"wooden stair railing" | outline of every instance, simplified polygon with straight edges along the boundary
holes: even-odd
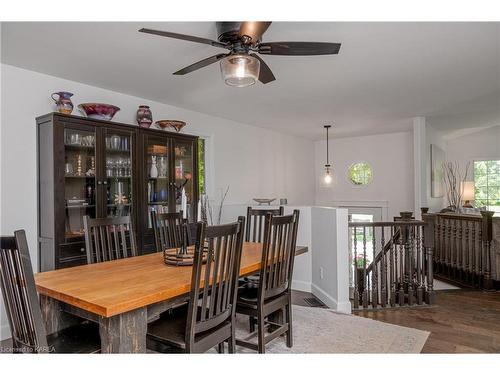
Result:
[[[481,211],[481,216],[450,213],[426,214],[429,220],[433,220],[435,229],[434,233],[435,249],[433,263],[436,275],[446,281],[463,286],[487,290],[495,288],[491,275],[492,259],[492,227],[493,211]]]
[[[392,222],[376,222],[370,223],[350,222],[349,227],[352,240],[352,250],[354,273],[353,309],[359,309],[393,307],[411,305],[432,304],[434,299],[432,254],[434,244],[432,222],[411,220],[411,216],[396,219]],[[374,260],[368,264],[368,256]]]

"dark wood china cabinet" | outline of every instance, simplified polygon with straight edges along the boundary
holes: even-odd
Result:
[[[102,217],[131,215],[140,254],[152,253],[155,248],[149,212],[175,212],[182,209],[182,188],[184,188],[188,220],[193,221],[197,218],[198,184],[197,137],[168,131],[142,128],[132,125],[56,113],[52,113],[37,118],[38,156],[38,212],[39,270],[43,271],[86,264],[83,224],[83,216]]]

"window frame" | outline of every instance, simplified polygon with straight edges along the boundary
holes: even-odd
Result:
[[[488,183],[490,173],[487,170],[486,176],[487,182],[486,186],[481,184],[480,188],[486,188],[486,199],[476,199],[478,187],[476,180],[476,163],[481,162],[490,162],[495,161],[500,163],[500,159],[496,158],[495,159],[487,158],[482,158],[480,159],[474,159],[472,165],[472,170],[474,186],[474,207],[481,207],[486,206],[488,210],[493,210],[496,212],[500,212],[500,205],[492,205],[489,203],[493,200],[489,198],[489,190],[490,186]],[[480,200],[483,204],[481,205],[477,204]],[[492,209],[492,207],[496,207],[498,209]],[[498,185],[498,186],[500,190],[500,185]],[[500,202],[500,199],[497,200]]]

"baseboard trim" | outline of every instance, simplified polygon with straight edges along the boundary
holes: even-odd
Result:
[[[306,292],[312,292],[311,287],[311,283],[309,282],[297,280],[293,280],[292,283],[292,289],[295,290]]]
[[[351,314],[351,303],[348,301],[342,302],[338,302],[338,301],[315,284],[311,284],[311,291],[313,295],[314,295],[330,308],[338,312],[347,314]]]

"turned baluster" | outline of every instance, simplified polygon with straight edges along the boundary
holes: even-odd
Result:
[[[391,238],[390,261],[390,302],[391,306],[395,306],[396,300],[396,293],[395,286],[397,278],[397,253],[394,235],[395,235],[394,228],[395,227],[391,226]]]
[[[492,225],[494,212],[490,211],[481,211],[482,219],[482,238],[484,254],[484,265],[483,269],[484,275],[484,282],[483,287],[486,289],[493,289],[493,281],[491,278],[491,244],[493,237],[493,229]]]
[[[372,227],[372,254],[373,258],[372,269],[372,289],[371,291],[372,295],[371,300],[372,298],[372,305],[375,309],[376,308],[378,304],[378,280],[377,276],[378,272],[378,262],[376,262],[376,244],[375,227]]]
[[[386,284],[387,280],[386,259],[386,255],[384,251],[385,245],[385,235],[384,231],[385,227],[381,227],[381,254],[381,284],[380,303],[382,307],[386,307],[387,303],[387,295]]]
[[[406,241],[407,234],[405,232],[405,228],[402,226],[400,226],[399,255],[400,268],[399,273],[400,271],[399,280],[399,294],[398,298],[400,307],[405,304],[405,298],[404,287],[406,275],[405,276],[406,259],[404,253],[404,245]]]
[[[463,233],[464,241],[464,274],[464,279],[466,283],[470,283],[470,238],[469,231],[470,233],[469,225],[469,221],[465,221],[464,224],[464,235]]]
[[[416,237],[416,261],[417,271],[416,275],[417,279],[416,278],[417,288],[417,304],[421,305],[423,301],[423,297],[422,274],[422,264],[421,241],[421,236],[420,227],[415,227]]]
[[[411,306],[414,302],[414,271],[413,267],[414,253],[414,246],[413,229],[411,226],[407,226],[407,238],[405,242],[405,253],[407,254],[406,258],[408,262],[407,268],[408,292],[408,304]]]
[[[354,291],[353,295],[354,299],[354,307],[355,309],[359,308],[359,297],[360,299],[358,287],[359,289],[359,282],[358,278],[359,272],[358,272],[357,251],[357,227],[353,227],[354,237],[353,241],[354,249],[354,256],[353,260],[354,270]]]
[[[366,252],[366,228],[367,227],[363,226],[363,289],[362,300],[363,308],[367,308],[369,303],[368,298],[368,294],[367,275],[367,269],[366,261],[367,263]]]

